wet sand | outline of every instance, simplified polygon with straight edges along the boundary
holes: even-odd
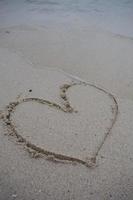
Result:
[[[0,46],[19,52],[24,58],[27,62],[32,63],[32,66],[37,69],[44,69],[45,67],[54,68],[60,69],[64,71],[79,77],[85,80],[99,85],[115,94],[119,97],[133,99],[132,91],[133,83],[133,75],[132,70],[133,62],[132,58],[133,46],[133,41],[130,37],[128,38],[124,38],[109,32],[99,29],[95,27],[87,27],[84,21],[79,20],[78,22],[71,22],[71,24],[67,22],[64,25],[60,24],[55,25],[51,23],[51,24],[46,27],[40,26],[30,26],[22,25],[14,27],[10,27],[1,30],[0,37],[1,37]],[[6,33],[7,30],[11,33]]]

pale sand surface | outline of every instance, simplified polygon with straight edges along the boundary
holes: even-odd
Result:
[[[24,26],[24,25],[0,29],[0,110],[4,110],[5,106],[10,102],[18,100],[23,98],[34,97],[45,99],[56,103],[62,106],[62,101],[59,95],[59,87],[65,83],[70,83],[76,80],[62,71],[69,72],[85,80],[98,85],[115,95],[118,103],[119,109],[118,117],[114,125],[110,134],[105,141],[97,157],[97,166],[92,169],[78,163],[74,165],[71,163],[58,163],[42,158],[35,159],[30,157],[23,145],[19,145],[14,137],[8,136],[6,127],[0,119],[0,200],[16,199],[61,200],[76,199],[91,200],[116,199],[128,200],[132,199],[133,187],[133,125],[132,121],[133,117],[133,96],[132,92],[133,82],[132,60],[133,44],[132,39],[128,38],[123,38],[94,28],[90,29],[85,28],[85,24],[77,33],[76,25],[69,30],[63,26],[59,27],[53,26],[47,28],[39,26]],[[112,105],[114,109],[114,102],[105,93],[87,85],[88,86],[74,86],[67,91],[67,95],[71,104],[78,112],[76,113],[67,113],[33,102],[24,103],[18,106],[12,117],[18,132],[33,143],[48,150],[82,159],[90,157],[94,154],[98,146],[101,142],[110,125],[113,116]],[[32,92],[28,91],[32,88]]]
[[[36,26],[32,26],[22,25],[4,28],[0,32],[0,46],[19,52],[24,56],[24,59],[32,63],[33,67],[38,69],[39,68],[43,69],[45,66],[53,68],[59,68],[64,70],[69,73],[79,77],[85,80],[90,82],[95,83],[107,89],[115,94],[120,97],[125,98],[133,99],[132,89],[133,85],[133,74],[132,70],[133,62],[133,39],[101,30],[93,26],[88,26],[88,23],[78,18],[71,22],[69,21],[61,24],[59,23],[55,24],[51,22],[45,26],[40,25]],[[8,30],[11,33],[4,33]]]

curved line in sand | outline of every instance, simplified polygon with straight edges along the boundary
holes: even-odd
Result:
[[[34,151],[34,153],[39,155],[42,154],[48,156],[49,159],[55,161],[56,159],[62,161],[70,161],[73,163],[80,163],[88,167],[92,167],[96,166],[96,159],[101,149],[112,129],[117,119],[118,113],[118,104],[115,98],[112,94],[101,88],[92,84],[83,82],[83,81],[78,82],[80,83],[65,84],[60,87],[60,97],[61,97],[63,101],[64,107],[62,107],[59,105],[55,103],[44,99],[36,98],[25,98],[18,101],[12,102],[7,106],[6,107],[4,111],[1,115],[0,119],[2,118],[4,122],[8,129],[9,134],[15,136],[19,140],[17,141],[23,143],[26,147]],[[45,104],[52,107],[68,113],[77,112],[71,106],[67,98],[66,91],[71,87],[75,85],[88,85],[104,93],[110,97],[114,103],[115,106],[114,111],[114,116],[109,128],[104,137],[102,141],[99,145],[93,157],[86,161],[86,160],[79,159],[75,157],[68,156],[49,151],[42,148],[33,144],[25,139],[24,137],[20,135],[16,129],[14,124],[11,118],[11,116],[15,110],[16,107],[22,103],[26,102],[30,102],[33,101],[38,103]]]

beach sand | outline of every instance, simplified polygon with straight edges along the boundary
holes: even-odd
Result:
[[[69,28],[64,24],[51,24],[46,26],[36,25],[17,25],[4,27],[0,29],[0,136],[0,200],[16,199],[21,200],[57,200],[81,200],[101,200],[105,199],[122,200],[131,200],[133,191],[133,125],[132,121],[133,117],[133,95],[132,91],[133,85],[133,62],[132,58],[133,46],[133,39],[108,32],[94,26],[90,27],[78,20],[73,23],[69,24]],[[6,106],[12,102],[21,102],[23,99],[31,99],[27,102],[19,103],[9,117]],[[65,84],[77,84],[69,88],[62,94],[59,88]],[[36,98],[49,101],[42,104],[29,98]],[[31,144],[28,149],[25,147],[30,143],[40,148],[34,152]],[[64,112],[62,109],[73,108],[72,112]],[[17,138],[15,134],[15,130],[22,138]],[[26,140],[21,143],[17,140],[23,138]],[[11,129],[9,118],[15,129]],[[90,162],[92,158],[96,158],[96,162]],[[3,121],[3,116],[7,118],[7,122]],[[57,106],[49,106],[49,102]],[[53,155],[49,153],[53,151]]]

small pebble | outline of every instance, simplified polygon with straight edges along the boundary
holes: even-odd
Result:
[[[17,197],[17,194],[12,194],[12,197],[15,198]]]

